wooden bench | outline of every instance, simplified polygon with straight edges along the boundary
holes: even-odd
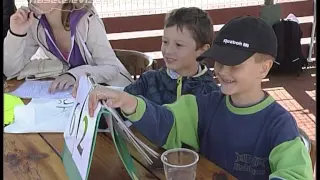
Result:
[[[114,49],[115,54],[129,72],[133,77],[134,81],[135,80],[144,72],[148,70],[152,69],[154,61],[151,57],[143,53],[136,51],[130,50]]]

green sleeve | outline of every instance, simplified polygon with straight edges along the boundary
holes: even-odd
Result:
[[[192,147],[197,151],[199,150],[198,129],[198,108],[197,104],[196,97],[192,95],[182,95],[175,103],[161,106],[155,104],[143,98],[137,97],[138,103],[135,113],[128,116],[122,112],[123,115],[131,121],[134,122],[135,127],[146,136],[153,142],[162,146],[167,149],[174,148],[182,147],[182,143]]]
[[[130,120],[130,121],[135,122],[140,120],[144,114],[146,110],[146,104],[144,100],[140,98],[136,97],[137,101],[137,105],[136,109],[134,113],[129,115],[125,114],[121,109],[121,111],[124,117],[125,117]]]
[[[271,173],[269,179],[273,179],[298,180],[314,180],[313,175],[312,164],[310,156],[300,137],[298,137],[293,140],[281,143],[272,150],[269,157]]]
[[[197,104],[196,97],[192,95],[183,95],[176,103],[168,105],[164,105],[173,113],[174,119],[174,123],[170,132],[167,139],[166,143],[163,147],[167,149],[181,147],[183,143],[193,147],[195,151],[199,151],[198,127],[198,108]]]

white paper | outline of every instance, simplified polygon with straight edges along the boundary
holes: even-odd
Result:
[[[86,76],[81,76],[83,77],[80,77],[78,86],[77,93],[74,106],[73,106],[71,114],[69,116],[67,126],[65,127],[64,136],[66,144],[70,152],[73,152],[74,145],[76,140],[76,136],[78,131],[79,124],[82,108],[84,108],[83,103],[85,103],[87,97],[90,90],[92,86],[91,83],[90,85]]]
[[[66,145],[70,152],[73,152],[74,143],[76,138],[76,135],[78,127],[80,116],[81,108],[79,105],[79,103],[75,103],[72,109],[72,111],[69,116],[67,125],[65,126],[64,137]]]
[[[17,119],[13,122],[16,124],[19,124],[23,126],[32,126],[36,123],[35,118],[36,120],[36,115],[35,108],[30,105],[28,106],[24,105],[14,106],[14,118]]]
[[[28,105],[20,106],[16,106],[14,110],[14,122],[4,128],[4,133],[32,133],[49,132],[60,133],[64,132],[67,123],[74,104],[74,98],[70,99],[32,99]]]
[[[69,90],[62,91],[58,91],[54,93],[49,93],[49,91],[48,91],[51,85],[52,81],[40,81],[34,80],[36,81],[29,80],[27,81],[26,81],[18,88],[14,91],[10,93],[10,94],[23,98],[40,98],[53,99],[72,98],[72,88],[67,89]]]
[[[88,94],[93,86],[88,80],[86,76],[80,78],[75,102],[76,104],[72,107],[73,110],[67,121],[68,121],[67,126],[64,133],[64,137],[66,144],[72,155],[72,158],[78,169],[82,178],[82,179],[86,179],[87,175],[92,147],[93,142],[96,128],[97,118],[99,112],[101,108],[100,103],[95,111],[94,117],[90,117],[88,111]]]
[[[96,120],[99,112],[101,108],[101,105],[98,105],[98,106],[93,117],[90,117],[88,111],[88,101],[86,101],[84,107],[81,118],[80,119],[78,132],[75,141],[73,149],[72,157],[76,165],[77,166],[82,177],[82,179],[86,179],[87,174],[88,170],[90,157],[93,143],[96,126]]]
[[[93,147],[94,137],[96,129],[97,123],[99,122],[97,118],[102,106],[100,102],[95,110],[93,118],[89,116],[88,107],[88,94],[94,85],[89,81],[88,77],[85,76],[80,78],[76,96],[75,103],[73,104],[71,112],[68,117],[67,124],[65,128],[64,135],[65,142],[67,147],[71,153],[74,162],[81,176],[81,179],[87,179],[88,173],[90,167],[89,165],[91,157],[91,152]]]
[[[85,76],[81,76],[83,77],[80,77],[79,83],[77,91],[76,100],[79,104],[80,107],[82,107],[84,102],[85,102],[92,87],[93,87],[88,80],[89,79]]]

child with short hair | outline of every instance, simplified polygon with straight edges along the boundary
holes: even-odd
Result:
[[[266,92],[262,90],[261,81],[268,73],[277,54],[277,39],[271,27],[261,19],[249,16],[242,16],[229,21],[219,32],[211,48],[202,55],[199,59],[207,58],[215,61],[215,72],[221,84],[221,92],[215,91],[205,95],[183,95],[179,100],[172,104],[161,106],[154,104],[142,96],[136,97],[126,93],[99,86],[90,93],[89,100],[89,114],[93,114],[99,100],[107,100],[107,105],[111,107],[120,107],[123,113],[143,135],[156,144],[168,148],[177,148],[185,144],[189,145],[201,154],[237,178],[246,180],[255,179],[304,179],[313,180],[311,159],[299,135],[297,124],[292,115],[279,104]]]
[[[181,95],[187,94],[191,94],[195,95],[208,93],[219,88],[214,81],[212,73],[204,64],[200,64],[196,59],[200,55],[209,48],[212,42],[214,33],[212,21],[209,15],[204,11],[196,7],[176,9],[167,14],[164,24],[164,34],[162,38],[162,42],[161,49],[166,67],[156,70],[147,71],[143,74],[134,82],[123,90],[133,95],[142,95],[154,103],[161,105],[175,102]]]

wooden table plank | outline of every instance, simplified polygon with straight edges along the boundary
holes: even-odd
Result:
[[[90,171],[89,178],[94,180],[117,179],[130,179],[126,170],[115,148],[112,140],[111,140],[101,133],[98,133],[97,137],[96,144]],[[41,133],[41,135],[58,153],[62,154],[63,150],[63,134],[59,133],[49,134],[45,133]],[[134,161],[135,166],[136,166],[138,171],[138,175],[141,180],[148,179],[157,179],[156,176],[151,173],[145,168],[136,161]]]
[[[26,179],[45,179],[66,180],[68,179],[66,174],[65,169],[60,158],[47,144],[38,134],[4,134],[4,179],[10,180],[19,179],[19,180]]]

